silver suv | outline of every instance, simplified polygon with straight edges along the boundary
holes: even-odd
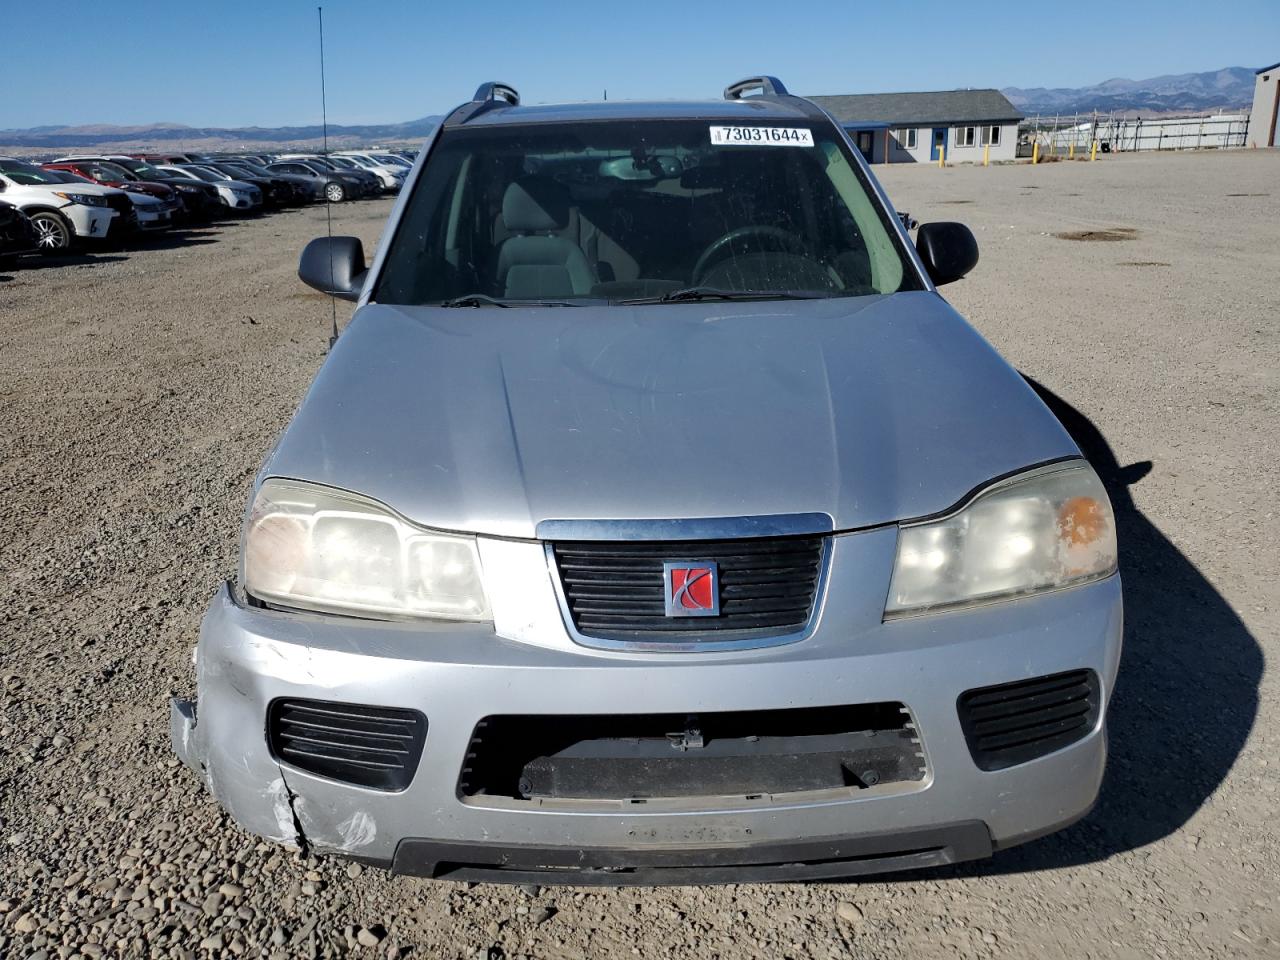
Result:
[[[1063,428],[1023,380],[935,291],[976,265],[974,237],[958,223],[924,223],[914,243],[845,132],[823,109],[761,76],[730,87],[720,102],[522,106],[511,87],[487,83],[426,141],[369,269],[354,237],[314,240],[301,257],[302,280],[360,305],[256,480],[245,522],[239,576],[213,599],[196,651],[197,700],[175,700],[171,716],[173,747],[243,828],[261,836],[418,875],[467,879],[643,884],[816,878],[927,866],[980,857],[1063,827],[1091,809],[1104,771],[1106,710],[1121,649],[1122,602],[1112,510],[1100,481]]]

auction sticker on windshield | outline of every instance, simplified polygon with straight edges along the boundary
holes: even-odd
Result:
[[[813,147],[814,143],[811,129],[800,128],[732,126],[710,126],[711,144],[716,145],[764,145]]]

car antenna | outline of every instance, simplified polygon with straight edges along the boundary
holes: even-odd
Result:
[[[325,91],[324,44],[323,31],[323,6],[318,6],[320,53],[320,73],[322,108],[322,124],[323,152],[326,158],[328,154],[327,137],[327,107]],[[331,351],[338,336],[336,313],[336,298],[331,293],[332,323],[329,345]],[[327,229],[331,247],[332,235],[332,204],[325,190]],[[334,290],[334,266],[331,248],[329,254],[330,270],[330,290]]]

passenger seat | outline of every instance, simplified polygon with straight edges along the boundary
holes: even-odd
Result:
[[[562,235],[570,221],[570,199],[567,189],[549,177],[533,175],[525,177],[510,184],[503,195],[502,217],[505,228],[512,234],[499,248],[496,283],[506,297],[516,299],[580,296],[589,293],[596,279],[587,257],[576,243]]]

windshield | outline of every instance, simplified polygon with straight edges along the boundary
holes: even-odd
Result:
[[[165,179],[172,179],[172,174],[140,161],[115,161],[130,170],[137,176],[142,179],[150,180]]]
[[[79,178],[63,171],[48,170],[19,161],[7,160],[0,160],[0,173],[20,185],[55,184],[82,182],[83,178]]]
[[[410,165],[402,158],[395,157],[388,155],[374,155],[375,160],[385,165],[397,167],[406,167]]]
[[[330,165],[345,169],[359,169],[359,165],[347,158],[330,156],[325,159]]]
[[[207,182],[220,182],[229,179],[226,175],[202,166],[184,166],[184,170]]]
[[[677,300],[710,297],[765,299],[790,296],[857,296],[920,288],[883,210],[847,151],[839,132],[825,123],[799,120],[762,127],[739,127],[715,120],[618,121],[450,129],[442,133],[399,223],[376,294],[379,302],[409,304],[458,302],[469,306],[508,300],[541,302]]]
[[[143,161],[131,158],[113,158],[110,162],[127,170],[140,177],[144,177],[150,179],[155,179],[160,172],[155,168]]]
[[[92,179],[100,181],[130,181],[138,179],[134,174],[114,162],[99,161],[90,163],[81,163],[81,167]]]
[[[236,165],[223,163],[208,164],[208,168],[233,178],[238,178],[246,175],[246,171],[239,169]]]

